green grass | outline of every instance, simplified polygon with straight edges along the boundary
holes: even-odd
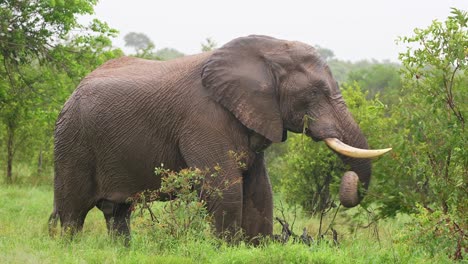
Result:
[[[52,191],[50,187],[0,186],[0,263],[253,263],[257,264],[266,263],[270,264],[277,263],[449,263],[449,259],[442,253],[432,256],[419,247],[403,243],[400,238],[404,233],[401,220],[393,220],[379,223],[380,243],[368,228],[352,234],[343,219],[340,224],[335,227],[340,235],[340,246],[334,246],[327,243],[321,243],[308,247],[302,244],[288,244],[270,243],[256,248],[243,243],[233,246],[211,239],[190,239],[179,241],[169,237],[158,237],[147,230],[138,218],[133,219],[131,247],[126,248],[118,241],[112,241],[107,235],[104,219],[99,210],[93,209],[87,217],[83,233],[79,235],[72,241],[61,238],[52,238],[48,237],[47,221],[52,208]],[[318,220],[301,218],[296,221],[296,229],[300,229],[304,226],[311,230],[312,235],[318,228]]]

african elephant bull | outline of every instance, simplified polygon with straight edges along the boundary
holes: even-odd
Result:
[[[154,169],[162,163],[167,169],[176,170],[187,167],[212,168],[218,164],[222,169],[223,176],[234,183],[223,191],[222,199],[207,202],[216,204],[214,212],[216,230],[234,230],[240,226],[249,237],[272,234],[272,191],[265,167],[263,150],[272,143],[285,140],[286,131],[303,132],[304,117],[308,115],[306,134],[315,140],[323,140],[349,164],[358,177],[345,176],[340,193],[341,201],[347,208],[357,205],[362,198],[357,189],[359,180],[367,189],[371,175],[371,164],[369,158],[381,154],[387,150],[368,150],[367,142],[348,110],[329,68],[314,48],[303,43],[281,40],[264,36],[249,36],[233,40],[217,50],[164,62],[125,57],[109,61],[88,75],[69,98],[58,118],[55,131],[55,153],[54,208],[51,219],[60,219],[63,228],[79,231],[89,210],[96,206],[103,211],[109,229],[129,236],[130,205],[126,199],[139,191],[159,188],[161,179],[155,176]],[[230,151],[246,154],[245,168],[240,168],[229,155]]]

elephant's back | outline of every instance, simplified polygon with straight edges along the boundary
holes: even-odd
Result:
[[[125,103],[140,102],[145,101],[150,102],[155,105],[164,105],[166,100],[174,102],[185,99],[190,100],[201,93],[201,73],[204,62],[208,57],[210,53],[205,53],[162,62],[131,57],[123,57],[108,61],[84,78],[71,97],[71,100],[78,100],[86,104],[96,105],[97,103],[106,104],[110,102],[114,103],[118,101]]]
[[[202,66],[211,53],[209,52],[179,58],[167,61],[159,61],[125,56],[110,60],[105,63],[89,74],[84,80],[108,78],[127,79],[135,82],[142,81],[144,82],[162,80],[172,80],[181,79],[188,74],[193,71],[201,70]]]
[[[160,119],[161,113],[172,118],[183,117],[183,111],[190,111],[189,106],[205,95],[202,90],[201,77],[202,66],[209,54],[201,54],[163,62],[130,57],[126,57],[110,60],[84,78],[71,97],[69,101],[78,104],[82,117],[97,119],[102,123],[107,121],[116,124],[123,121],[130,122],[156,120],[160,123],[165,121]],[[143,117],[141,113],[147,113]]]
[[[133,57],[123,56],[123,57],[112,59],[106,62],[89,74],[84,80],[99,78],[110,78],[114,77],[136,79],[146,76],[150,73],[157,73],[159,71],[163,70],[165,62],[144,59]]]

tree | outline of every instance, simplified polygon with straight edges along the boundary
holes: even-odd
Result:
[[[124,36],[125,46],[132,47],[134,48],[137,56],[140,57],[145,57],[153,53],[153,50],[155,47],[154,43],[152,42],[148,36],[143,33],[130,32]]]
[[[321,56],[321,57],[327,61],[328,61],[334,58],[335,56],[334,52],[332,50],[316,45],[315,47],[317,51]]]
[[[204,52],[210,51],[214,50],[217,46],[217,43],[211,38],[206,38],[205,42],[203,43],[201,43],[201,51]]]
[[[183,53],[178,51],[178,50],[171,48],[162,48],[164,49],[160,49],[155,52],[155,55],[158,60],[164,60],[162,61],[169,60],[185,56]]]
[[[0,79],[0,128],[6,151],[4,160],[6,160],[6,182],[13,182],[12,170],[14,157],[18,154],[19,146],[34,142],[42,135],[43,122],[52,123],[55,118],[51,116],[63,102],[63,98],[56,102],[57,94],[63,95],[68,94],[72,89],[67,87],[68,92],[59,91],[66,85],[61,76],[67,76],[75,81],[78,77],[68,65],[64,67],[69,52],[80,56],[84,51],[95,53],[107,48],[110,42],[109,38],[117,32],[98,20],[93,20],[91,24],[87,26],[80,25],[77,21],[77,15],[91,14],[97,1],[93,0],[75,1],[66,0],[58,1],[43,1],[35,0],[27,1],[13,0],[0,2],[0,74],[6,78]],[[84,33],[69,37],[72,30],[78,30]],[[50,130],[47,138],[53,138]],[[28,146],[30,154],[33,146]],[[84,61],[74,64],[86,63]]]
[[[400,38],[400,42],[412,47],[399,55],[403,65],[402,70],[404,95],[400,104],[393,114],[401,122],[400,137],[393,140],[398,143],[395,151],[393,173],[404,176],[408,185],[397,181],[393,184],[400,187],[390,195],[401,197],[396,192],[401,192],[408,197],[404,201],[411,204],[411,210],[418,214],[418,236],[423,240],[435,239],[440,250],[453,250],[453,259],[462,259],[467,247],[466,238],[468,227],[468,156],[465,126],[468,107],[468,77],[467,73],[468,59],[468,12],[452,8],[451,14],[444,22],[434,21],[426,29],[415,29],[413,36]]]
[[[347,80],[350,83],[356,82],[363,90],[368,91],[369,99],[374,97],[378,94],[381,94],[380,99],[385,103],[390,105],[398,103],[398,97],[402,85],[400,80],[399,65],[390,63],[376,63],[364,68],[353,69],[349,72]]]
[[[329,59],[327,62],[329,66],[333,73],[334,78],[340,83],[349,82],[349,73],[360,69],[367,68],[374,64],[379,63],[376,61],[369,61],[365,60],[356,62],[344,61],[334,58],[333,59]]]
[[[427,29],[416,29],[414,36],[401,38],[401,43],[420,44],[414,49],[409,48],[405,53],[399,54],[403,65],[402,69],[404,89],[407,94],[399,108],[399,114],[406,127],[410,129],[408,136],[413,158],[407,157],[414,162],[408,173],[415,173],[421,183],[420,190],[425,193],[425,199],[421,201],[425,207],[436,206],[445,213],[454,212],[466,212],[468,185],[468,150],[463,147],[466,143],[465,120],[468,98],[468,78],[466,74],[468,53],[468,32],[467,27],[468,13],[453,8],[452,13],[445,22],[434,21]]]
[[[6,65],[5,67],[11,67],[11,65],[23,64],[35,58],[46,58],[49,48],[57,41],[66,37],[71,30],[87,30],[92,28],[80,25],[77,21],[77,15],[89,14],[93,14],[93,7],[97,1],[93,0],[73,1],[69,0],[55,1],[48,1],[32,0],[28,1],[16,0],[0,1],[0,30],[1,34],[0,45],[0,51]]]

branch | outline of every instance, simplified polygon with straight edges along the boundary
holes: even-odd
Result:
[[[455,109],[457,108],[453,99],[453,91],[452,93],[453,88],[453,84],[456,73],[459,69],[460,68],[460,64],[458,62],[457,64],[451,75],[448,85],[446,80],[444,77],[444,83],[447,95],[447,102],[452,111],[460,122],[461,122],[463,130],[464,130],[464,118],[460,110]]]
[[[330,228],[331,228],[333,232],[332,224],[334,223],[334,222],[338,212],[341,206],[341,203],[340,203],[337,208],[331,222],[330,223],[327,229],[324,233],[325,236]]]

